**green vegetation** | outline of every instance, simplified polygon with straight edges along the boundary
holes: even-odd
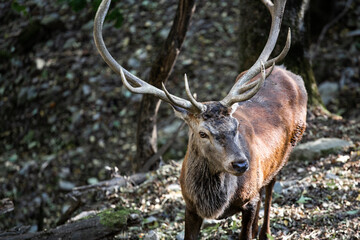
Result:
[[[122,228],[126,227],[127,222],[130,215],[131,214],[135,213],[139,213],[139,211],[132,209],[131,209],[120,207],[113,209],[108,209],[98,214],[100,218],[100,223],[105,226],[112,227]]]

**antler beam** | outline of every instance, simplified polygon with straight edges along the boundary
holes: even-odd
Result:
[[[96,14],[94,22],[94,30],[93,34],[96,47],[104,60],[110,67],[113,71],[119,74],[125,87],[130,91],[134,93],[149,94],[153,95],[170,104],[174,106],[179,107],[193,113],[198,113],[203,111],[205,107],[204,105],[198,102],[194,101],[194,99],[190,98],[190,101],[174,96],[169,93],[159,89],[155,87],[144,81],[132,74],[120,65],[112,56],[109,52],[104,42],[102,34],[104,20],[110,6],[111,0],[103,0],[100,5]],[[125,78],[128,77],[129,81]],[[188,92],[188,88],[186,91]]]
[[[270,13],[272,18],[270,33],[265,46],[262,52],[254,64],[235,84],[231,89],[227,96],[223,100],[219,101],[224,105],[229,107],[233,104],[237,102],[241,99],[244,101],[250,98],[258,92],[253,89],[260,89],[257,85],[251,84],[255,88],[250,90],[253,94],[246,94],[250,97],[237,96],[242,95],[241,90],[246,86],[251,85],[247,83],[254,77],[261,72],[263,67],[266,68],[283,59],[286,55],[290,47],[291,39],[291,33],[289,29],[285,46],[280,54],[276,57],[268,61],[268,59],[274,48],[276,44],[279,33],[286,1],[287,0],[275,0],[275,3],[273,3],[269,0],[262,0],[263,4],[266,6]]]
[[[289,29],[285,46],[280,54],[275,58],[268,60],[276,44],[279,33],[286,0],[275,0],[275,2],[268,0],[262,0],[263,4],[267,7],[271,15],[272,20],[270,33],[265,46],[261,54],[254,64],[234,85],[226,97],[220,101],[223,105],[229,107],[236,102],[245,101],[254,96],[259,90],[268,74],[270,74],[275,63],[283,59],[289,50],[291,41],[291,33]],[[157,88],[135,76],[121,66],[110,54],[103,40],[102,33],[104,20],[110,6],[111,0],[103,0],[100,5],[96,14],[94,24],[94,36],[95,44],[101,56],[110,67],[114,71],[120,75],[123,83],[126,88],[133,93],[150,94],[155,96],[175,107],[181,108],[193,113],[200,113],[206,110],[206,106],[199,102],[192,96],[186,75],[185,76],[185,89],[189,100],[177,97],[169,93],[163,84],[163,90]],[[253,82],[249,83],[255,76],[261,72],[261,78]],[[271,70],[266,74],[266,69],[271,66]]]

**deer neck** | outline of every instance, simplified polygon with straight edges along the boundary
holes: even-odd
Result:
[[[217,218],[222,215],[226,208],[228,207],[237,188],[237,181],[235,176],[224,172],[214,172],[210,171],[209,160],[205,157],[199,155],[197,150],[193,148],[189,153],[187,163],[187,171],[185,177],[185,185],[191,199],[195,206],[199,215],[204,218],[208,218],[212,219]]]

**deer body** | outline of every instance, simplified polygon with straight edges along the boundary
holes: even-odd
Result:
[[[206,149],[202,152],[203,144],[196,139],[196,135],[199,130],[195,124],[190,125],[188,150],[183,163],[180,179],[183,196],[186,203],[187,215],[194,215],[200,222],[205,218],[220,219],[244,210],[244,206],[252,202],[257,203],[261,189],[269,184],[286,162],[290,151],[300,138],[305,128],[307,95],[301,78],[282,68],[276,66],[272,73],[267,79],[264,85],[254,97],[247,101],[234,104],[231,108],[227,108],[218,103],[208,103],[207,111],[196,117],[197,121],[192,118],[191,122],[207,123],[217,129],[212,129],[218,136],[208,140],[213,141],[214,150]],[[248,170],[236,177],[236,170],[230,170],[231,166],[224,166],[245,158],[248,162]],[[194,232],[197,236],[201,224],[191,223],[187,233]],[[221,135],[226,137],[222,139]],[[213,153],[217,151],[221,153]]]
[[[109,53],[102,37],[102,29],[104,20],[110,4],[110,0],[102,0],[94,20],[94,38],[96,47],[105,61],[113,70],[121,75],[121,79],[125,87],[132,93],[151,94],[170,104],[177,115],[189,125],[189,139],[187,152],[182,167],[180,178],[182,193],[186,204],[185,219],[185,240],[197,239],[203,219],[208,218],[221,219],[232,215],[238,212],[242,212],[242,227],[239,239],[251,239],[257,236],[258,228],[257,223],[262,189],[265,189],[264,222],[259,235],[259,239],[267,239],[270,233],[269,220],[272,192],[277,174],[286,162],[291,150],[300,139],[305,129],[307,95],[301,78],[281,67],[274,67],[276,62],[281,61],[286,55],[290,47],[291,35],[289,30],[285,47],[278,56],[269,60],[270,55],[274,49],[280,29],[282,17],[287,0],[262,0],[272,16],[270,33],[264,49],[252,67],[238,76],[237,80],[225,98],[220,101],[198,102],[191,93],[186,75],[185,76],[185,88],[188,99],[179,98],[169,93],[164,86],[161,90],[140,79],[123,68]]]

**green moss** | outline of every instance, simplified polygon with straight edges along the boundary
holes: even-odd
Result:
[[[108,209],[98,214],[100,218],[100,223],[105,226],[113,228],[122,228],[126,226],[130,214],[134,213],[138,213],[139,212],[133,209],[129,209],[121,207],[113,209]]]

